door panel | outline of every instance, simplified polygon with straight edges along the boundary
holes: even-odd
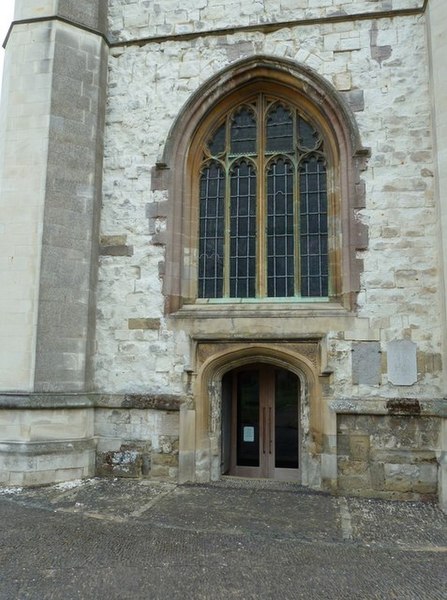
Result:
[[[259,467],[260,462],[259,449],[259,422],[260,418],[259,391],[259,379],[258,372],[254,370],[246,371],[242,371],[237,374],[237,465],[248,467]]]
[[[298,469],[298,415],[297,404],[298,392],[297,377],[293,374],[284,370],[277,370],[275,373],[275,468],[283,468]]]
[[[226,388],[232,390],[232,410],[231,461],[230,474],[248,477],[257,477],[276,478],[284,480],[298,480],[299,473],[299,381],[297,376],[285,370],[265,365],[253,365],[230,372],[224,379]],[[229,435],[223,420],[228,421],[228,410],[223,408],[222,417],[223,427],[222,438],[227,439]]]

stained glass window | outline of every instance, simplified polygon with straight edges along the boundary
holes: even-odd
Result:
[[[327,174],[325,150],[322,134],[298,108],[261,94],[249,103],[244,104],[229,112],[211,134],[204,149],[200,178],[198,293],[199,298],[298,298],[327,297],[329,293],[329,276]]]

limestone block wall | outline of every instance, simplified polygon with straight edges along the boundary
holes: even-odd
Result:
[[[6,397],[2,397],[0,415],[0,482],[7,485],[16,485],[20,486],[39,485],[87,477],[94,473],[95,457],[95,445],[93,437],[93,411],[87,407],[73,407],[66,401],[67,408],[63,408],[59,402],[59,407],[35,401],[30,403],[29,399],[23,398],[22,401],[28,405],[28,410],[16,410]]]
[[[179,412],[137,408],[98,408],[95,412],[95,435],[97,439],[96,475],[127,477],[145,477],[170,479],[177,480],[178,472],[179,426]]]
[[[350,494],[376,496],[390,499],[395,498],[411,500],[417,499],[434,500],[438,495],[438,454],[440,446],[440,433],[441,419],[432,417],[405,416],[401,414],[393,416],[383,415],[338,415],[338,441],[337,448],[339,473],[338,484],[340,490]]]
[[[165,191],[151,191],[151,171],[161,156],[172,125],[184,104],[209,78],[237,60],[256,55],[290,59],[314,69],[338,90],[355,115],[363,145],[371,149],[371,157],[363,174],[366,208],[358,211],[358,218],[368,226],[369,248],[360,254],[364,264],[357,314],[369,324],[366,328],[327,331],[329,365],[334,372],[329,393],[334,396],[413,396],[432,397],[441,395],[441,349],[437,214],[433,192],[434,173],[426,32],[423,16],[407,14],[388,18],[313,22],[278,28],[271,32],[257,30],[214,35],[158,39],[140,46],[118,45],[112,49],[109,64],[109,91],[105,133],[104,204],[101,219],[101,232],[107,242],[99,270],[96,372],[96,386],[110,392],[153,390],[157,392],[182,393],[185,389],[185,373],[192,361],[186,332],[163,313],[161,282],[164,270],[164,249],[159,240],[167,225],[165,217],[151,218],[151,207],[169,202]],[[395,385],[388,380],[387,352],[390,341],[408,339],[417,345],[417,378],[411,387]],[[378,340],[382,357],[380,379],[375,385],[352,382],[352,345],[360,340]],[[119,30],[127,10],[133,9],[135,23],[146,23],[147,5],[112,1],[110,8],[111,30]],[[215,26],[214,21],[202,21],[204,30]],[[107,240],[114,238],[119,241],[113,250]],[[399,8],[410,8],[414,3],[400,3]],[[367,3],[368,9],[377,8],[380,3]]]
[[[3,291],[2,306],[0,389],[7,391],[84,391],[89,379],[89,362],[94,336],[94,291],[96,272],[98,207],[101,194],[102,148],[102,127],[104,110],[106,50],[101,34],[82,28],[84,14],[86,27],[103,26],[104,3],[79,2],[37,0],[17,3],[15,17],[21,21],[13,26],[7,41],[1,131],[2,156],[1,225],[2,263],[0,270]],[[61,22],[59,16],[70,21]]]
[[[211,477],[210,455],[219,471],[219,430],[211,436],[205,404],[213,396],[218,413],[220,373],[210,375],[208,390],[198,380],[198,346],[208,340],[213,355],[227,342],[270,344],[312,339],[316,346],[313,368],[313,413],[304,425],[311,485],[354,492],[431,496],[445,477],[445,423],[445,403],[433,401],[444,394],[442,364],[442,258],[444,212],[442,208],[444,140],[443,84],[436,68],[443,55],[442,25],[446,10],[435,0],[428,20],[424,0],[190,0],[187,10],[179,0],[17,0],[16,19],[29,21],[14,25],[8,42],[1,133],[0,277],[7,293],[0,294],[0,389],[8,392],[0,405],[6,432],[0,438],[0,480],[13,484],[43,483],[93,474],[93,449],[97,443],[96,467],[98,474],[176,478],[183,459],[189,464],[180,478]],[[332,304],[301,314],[292,307],[272,306],[268,319],[246,310],[202,314],[195,306],[173,316],[166,309],[162,283],[166,273],[166,244],[173,229],[169,208],[173,201],[166,183],[179,165],[161,164],[171,129],[188,101],[221,71],[255,56],[302,66],[326,80],[357,124],[362,145],[371,151],[357,187],[365,192],[354,216],[368,229],[368,239],[357,245],[356,258],[364,264],[352,311]],[[400,400],[415,413],[395,415],[387,403]],[[75,392],[76,398],[55,398],[55,392]],[[439,132],[434,148],[433,115]],[[378,412],[372,405],[376,398],[383,402]]]
[[[419,7],[423,6],[423,0],[228,0],[189,0],[188,5],[180,0],[109,0],[109,15],[110,29],[113,39],[122,41],[142,38],[178,35],[242,26],[255,26],[261,24],[273,24],[297,20],[310,20],[333,16],[355,15],[367,13],[378,13],[382,11],[397,10]]]
[[[2,100],[0,189],[0,308],[0,425],[0,481],[17,485],[30,485],[94,475],[93,409],[83,392],[91,385],[90,360],[94,338],[95,290],[98,243],[98,220],[101,195],[103,122],[106,87],[106,46],[101,31],[105,32],[106,3],[64,0],[19,0],[16,5],[15,20],[6,43],[6,65]],[[73,400],[74,391],[80,395]]]
[[[435,189],[437,199],[439,231],[443,273],[441,286],[444,302],[442,308],[441,318],[444,334],[444,363],[446,363],[447,343],[447,325],[446,311],[447,283],[447,214],[445,200],[447,196],[447,83],[443,75],[445,58],[447,50],[446,32],[447,28],[447,4],[439,0],[431,0],[429,4],[427,31],[430,40],[431,60],[430,64],[432,83],[431,90],[436,158],[435,169],[437,185]],[[439,460],[441,466],[440,473],[440,501],[447,510],[447,423],[443,423],[443,441],[442,450]]]
[[[32,389],[34,382],[36,331],[41,252],[40,243],[43,229],[46,170],[48,151],[49,108],[52,86],[52,67],[54,52],[54,39],[49,24],[19,25],[10,34],[8,51],[5,56],[0,127],[0,164],[1,186],[0,235],[0,273],[1,281],[0,308],[0,388],[8,390],[16,389],[26,391]]]

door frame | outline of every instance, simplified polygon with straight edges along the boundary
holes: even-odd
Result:
[[[316,489],[336,489],[337,475],[336,448],[336,415],[331,409],[330,383],[331,371],[327,368],[325,335],[320,334],[287,338],[253,340],[242,336],[231,340],[222,335],[201,335],[192,338],[192,357],[191,368],[187,371],[185,400],[180,409],[179,470],[179,483],[194,482],[204,483],[221,479],[221,460],[222,379],[226,372],[249,363],[264,363],[281,367],[296,374],[300,379],[302,428],[301,449],[301,484]]]

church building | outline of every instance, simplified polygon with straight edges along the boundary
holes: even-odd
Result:
[[[437,501],[447,510],[447,2],[439,0],[16,0],[15,15],[7,36],[0,119],[0,485],[31,486],[97,476],[145,478],[202,483],[228,477],[261,478],[295,482],[313,490],[390,499]]]

